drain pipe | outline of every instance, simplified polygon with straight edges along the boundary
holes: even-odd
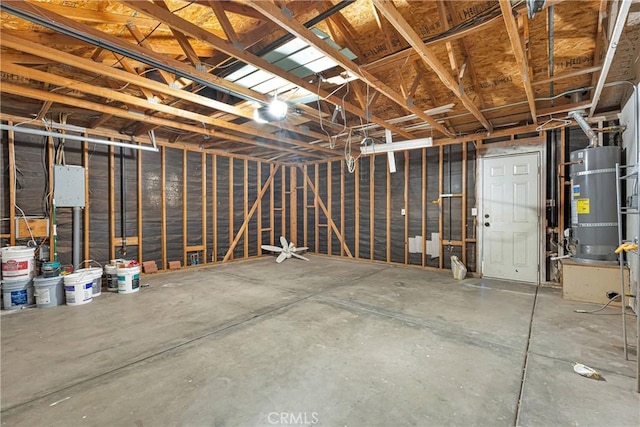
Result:
[[[626,23],[632,0],[623,0],[621,3],[612,34],[610,40],[597,84],[592,97],[592,101],[589,113],[589,117],[592,117],[595,111],[611,67],[620,38]]]
[[[588,137],[590,141],[589,147],[597,147],[599,144],[598,137],[591,127],[586,121],[583,116],[584,112],[583,110],[573,110],[568,113],[568,116],[574,119],[579,126],[584,132]]]

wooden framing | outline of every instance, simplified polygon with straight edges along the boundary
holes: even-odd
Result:
[[[9,213],[10,245],[15,247],[16,241],[15,224],[16,214],[15,216],[16,196],[16,176],[15,153],[15,132],[10,130],[8,133],[8,153],[9,175],[9,183],[10,187],[9,194]]]
[[[534,124],[537,124],[537,117],[535,101],[535,95],[532,88],[529,67],[525,52],[519,34],[517,24],[511,10],[511,4],[510,0],[499,0],[500,6],[515,58],[519,68],[529,107]]]
[[[431,50],[423,42],[421,38],[412,28],[398,11],[392,3],[384,2],[381,0],[372,0],[379,11],[390,21],[393,26],[414,49],[429,68],[435,72],[446,87],[450,90],[457,96],[468,111],[482,124],[484,128],[491,132],[494,128],[474,103],[460,88],[457,81],[452,77],[450,73]],[[440,125],[434,128],[442,132],[444,135],[451,136],[450,132]],[[443,133],[441,129],[445,129]]]
[[[440,146],[438,150],[439,161],[438,162],[439,166],[438,173],[438,200],[437,198],[439,212],[438,225],[439,240],[438,244],[439,250],[439,264],[438,266],[441,270],[443,267],[443,241],[444,243],[443,232],[444,227],[443,220],[443,206],[444,202],[441,195],[443,194],[444,169],[443,165],[444,155],[444,147]]]

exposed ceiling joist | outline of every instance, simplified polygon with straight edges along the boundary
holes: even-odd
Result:
[[[510,0],[499,0],[502,14],[513,51],[520,73],[530,110],[533,122],[537,124],[537,118],[535,100],[535,96],[532,88],[528,62],[526,58],[520,37],[517,24],[512,11]]]
[[[240,45],[240,41],[227,16],[223,7],[223,3],[219,1],[215,0],[209,0],[209,4],[223,29],[225,33],[226,37],[228,41],[239,46]]]
[[[413,48],[428,67],[436,73],[445,86],[455,94],[459,98],[466,109],[472,113],[485,129],[492,131],[493,127],[465,92],[461,91],[457,82],[446,68],[438,59],[434,53],[423,43],[421,38],[411,27],[393,4],[384,2],[380,0],[373,0],[375,5],[380,11]]]
[[[339,65],[347,71],[358,77],[363,81],[403,108],[408,110],[427,122],[437,131],[447,136],[451,136],[450,132],[441,125],[433,118],[425,114],[421,109],[416,106],[409,107],[403,97],[370,73],[362,69],[335,49],[320,39],[312,32],[297,21],[286,16],[282,11],[269,1],[251,1],[250,5],[257,10],[287,31],[304,41],[335,61]],[[382,124],[385,128],[389,128],[389,124]],[[402,132],[402,136],[406,136],[406,132]]]
[[[263,59],[237,48],[226,41],[185,20],[150,3],[130,0],[122,0],[121,2],[149,16],[153,16],[165,24],[178,29],[209,44],[215,48],[248,64],[264,70],[312,93],[316,93],[321,97],[336,105],[342,106],[344,102],[345,110],[360,117],[365,118],[365,112],[340,98],[321,89],[305,80],[296,77]],[[410,134],[397,127],[391,125],[372,115],[369,120],[403,136],[411,138]],[[317,48],[316,44],[324,44],[316,35],[299,24],[301,28],[313,43],[303,39],[311,45]],[[269,96],[261,95],[265,102],[271,101]],[[251,91],[243,88],[244,92]],[[339,52],[334,52],[341,56]]]

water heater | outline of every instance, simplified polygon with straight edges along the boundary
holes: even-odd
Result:
[[[599,146],[574,151],[570,153],[571,202],[571,214],[572,242],[577,249],[574,258],[595,261],[615,261],[617,258],[614,252],[618,245],[617,221],[617,194],[615,178],[615,164],[620,162],[621,152],[620,146]]]

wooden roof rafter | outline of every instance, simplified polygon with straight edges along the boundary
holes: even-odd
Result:
[[[225,34],[228,41],[237,46],[240,46],[240,40],[237,35],[228,17],[227,16],[222,2],[215,0],[209,0],[209,4],[222,28]]]
[[[465,107],[482,125],[486,129],[491,132],[493,127],[465,92],[461,91],[457,82],[446,68],[438,59],[434,53],[423,43],[419,35],[415,32],[393,4],[377,0],[372,0],[378,9],[389,21],[419,55],[426,65],[437,74],[444,85],[455,94]]]
[[[502,14],[515,58],[518,65],[522,81],[524,87],[532,118],[534,124],[537,124],[537,117],[535,101],[535,95],[532,88],[529,66],[522,43],[515,18],[512,11],[510,0],[499,0]]]
[[[348,71],[392,101],[401,107],[413,113],[430,124],[435,130],[447,136],[451,135],[449,131],[442,126],[434,119],[416,106],[407,106],[405,101],[402,96],[377,78],[354,63],[328,44],[321,40],[312,32],[297,21],[288,17],[270,1],[259,1],[249,0],[249,4],[254,8],[284,29],[312,46],[334,61],[344,69]],[[390,129],[391,127],[387,122],[379,123],[386,128]],[[400,134],[407,137],[407,133],[403,131]]]
[[[179,17],[159,8],[151,3],[132,0],[120,0],[120,2],[147,15],[152,16],[167,25],[176,27],[182,31],[207,43],[225,53],[238,59],[247,64],[254,66],[286,80],[313,93],[317,93],[319,97],[339,106],[343,106],[343,101],[340,97],[333,95],[322,89],[318,89],[314,84],[310,83],[304,79],[298,78],[265,60],[245,51],[237,48],[226,41]],[[378,118],[372,116],[370,120],[407,138],[412,138],[411,134]],[[364,111],[349,103],[344,103],[345,109],[356,116],[364,117]],[[265,102],[270,101],[270,96],[258,94],[248,89],[241,87],[236,93],[255,93]],[[300,24],[300,28],[313,37],[308,38],[316,45],[320,38]],[[240,87],[223,79],[218,80],[237,87]],[[422,114],[428,122],[428,116]],[[301,104],[300,108],[307,108]],[[335,53],[341,56],[337,51]]]
[[[2,68],[8,72],[28,76],[32,79],[59,86],[69,87],[82,92],[116,100],[128,105],[146,109],[153,109],[198,123],[205,123],[211,126],[251,135],[255,137],[270,139],[264,131],[259,131],[228,122],[221,121],[204,115],[161,104],[157,104],[109,89],[97,87],[87,83],[80,82],[67,78],[9,63],[2,63]],[[173,127],[165,122],[142,121],[141,117],[149,119],[149,115],[141,116],[137,114],[132,117],[137,123],[144,124]],[[279,136],[278,140],[302,148],[309,148],[308,144],[301,141]],[[334,151],[323,147],[313,147],[318,151],[323,151],[329,154],[334,154]],[[210,134],[207,128],[197,126],[198,133]],[[130,118],[130,114],[119,117]],[[112,109],[110,114],[117,115]],[[132,114],[130,110],[122,110]],[[317,156],[314,152],[313,157]]]

